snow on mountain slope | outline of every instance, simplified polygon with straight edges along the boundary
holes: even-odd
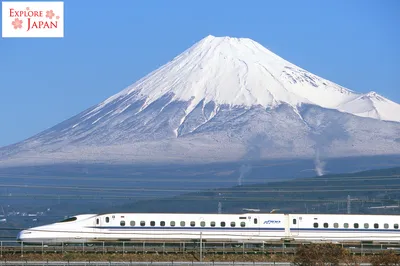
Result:
[[[109,98],[94,109],[92,113],[117,100],[125,99],[116,114],[123,112],[133,100],[143,100],[144,104],[139,111],[143,110],[153,102],[163,96],[173,94],[171,101],[190,101],[185,113],[189,113],[201,100],[205,104],[212,102],[234,106],[249,106],[260,105],[264,107],[274,107],[284,102],[295,107],[303,103],[315,104],[322,107],[335,109],[347,112],[348,108],[340,109],[339,106],[363,96],[304,70],[278,56],[251,39],[208,36],[166,64],[117,94]],[[400,121],[400,105],[395,103],[392,107],[399,111],[397,117],[386,113],[387,109],[383,106],[377,106],[376,110],[381,117],[385,117],[392,121]],[[372,118],[377,118],[373,114]]]
[[[365,117],[369,117],[382,120],[393,121],[400,121],[399,119],[400,109],[398,104],[385,98],[381,96],[375,92],[372,92],[359,96],[356,98],[347,102],[340,104],[337,108],[338,110],[354,114],[360,116]]]
[[[166,64],[115,95],[79,114],[26,140],[0,149],[0,161],[52,160],[157,161],[221,161],[249,158],[283,158],[305,156],[313,156],[317,150],[332,156],[400,153],[400,105],[375,93],[359,94],[313,74],[281,58],[254,41],[244,38],[216,37],[208,36],[185,51]]]

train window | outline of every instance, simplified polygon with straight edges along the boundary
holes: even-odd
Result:
[[[141,226],[145,226],[145,221],[141,221],[140,224]]]
[[[135,221],[130,221],[130,226],[135,226]]]
[[[338,228],[339,226],[339,224],[338,223],[334,223],[334,228]]]
[[[257,218],[254,218],[254,224],[257,224],[258,222]]]
[[[190,224],[190,226],[194,227],[195,225],[195,221],[191,221]]]
[[[171,221],[170,223],[170,227],[171,225],[172,227],[175,226],[175,221]]]
[[[349,224],[348,223],[344,223],[344,228],[349,228]]]
[[[107,222],[105,223],[109,223],[110,219],[109,217],[106,217],[105,221]]]
[[[368,229],[369,228],[369,224],[368,223],[364,223],[364,228]]]
[[[216,226],[216,222],[214,221],[213,221],[210,223],[211,227],[215,227]]]
[[[205,221],[201,221],[200,223],[201,227],[205,227]]]
[[[241,222],[240,225],[241,227],[245,227],[245,222]]]
[[[354,223],[354,228],[359,228],[359,224],[358,223]]]
[[[315,223],[313,224],[314,228],[318,228],[318,223]]]
[[[328,228],[329,227],[328,223],[324,223],[323,226],[324,224],[324,228]]]
[[[225,227],[226,223],[224,222],[222,222],[220,223],[221,227]]]
[[[235,222],[231,222],[231,227],[235,227]]]
[[[155,226],[155,221],[151,221],[150,224],[151,226]]]
[[[394,229],[399,229],[399,225],[397,223],[395,224],[394,225]]]
[[[185,221],[181,221],[180,224],[180,226],[185,226]]]
[[[295,225],[297,223],[296,219],[293,219],[293,224]]]
[[[239,217],[239,219],[246,219],[246,217]]]
[[[379,224],[377,223],[375,223],[374,226],[375,229],[378,229],[379,228]]]
[[[96,222],[96,224],[99,224],[99,219],[97,217]]]
[[[161,221],[160,224],[160,226],[165,226],[165,221]]]
[[[120,225],[123,226],[125,226],[125,221],[120,221]]]
[[[388,229],[389,228],[389,224],[385,223],[384,226],[385,229]]]

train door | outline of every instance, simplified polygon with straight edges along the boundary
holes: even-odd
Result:
[[[94,225],[93,223],[93,232],[96,233],[100,231],[100,228],[102,223],[102,219],[99,217],[95,217],[95,219],[93,221]]]
[[[299,235],[299,231],[301,219],[302,218],[296,215],[291,215],[289,221],[289,225],[290,231],[292,236],[297,236]]]
[[[253,225],[256,229],[256,235],[259,235],[260,233],[260,226],[261,222],[259,216],[254,216],[252,217]]]

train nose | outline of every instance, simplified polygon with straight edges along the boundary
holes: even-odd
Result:
[[[17,238],[17,242],[21,242],[21,240],[22,242],[21,237],[23,233],[23,231],[20,231],[17,235],[16,240]]]
[[[24,241],[26,239],[26,235],[32,233],[26,230],[23,230],[21,231],[17,234],[17,242],[19,242],[19,243]]]

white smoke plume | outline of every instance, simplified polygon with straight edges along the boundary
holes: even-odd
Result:
[[[319,152],[317,149],[316,154],[316,156],[314,160],[315,166],[315,171],[318,176],[320,176],[324,175],[324,168],[326,163],[320,160]]]
[[[251,172],[252,167],[250,166],[252,165],[243,164],[242,166],[241,164],[240,171],[240,175],[238,179],[238,185],[241,186],[244,178],[245,176],[246,175]]]

